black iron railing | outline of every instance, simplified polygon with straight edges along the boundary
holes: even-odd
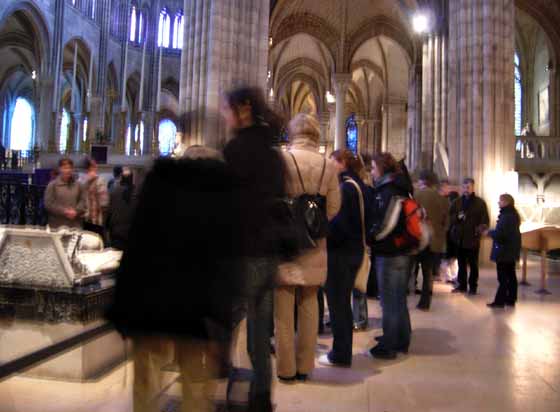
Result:
[[[44,205],[44,196],[45,186],[2,180],[0,180],[0,224],[25,225],[36,225],[45,226],[47,223],[47,214]]]

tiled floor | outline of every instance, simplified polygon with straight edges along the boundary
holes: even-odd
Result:
[[[437,283],[432,310],[427,313],[415,310],[416,297],[409,299],[413,328],[413,340],[410,353],[392,361],[373,360],[367,356],[367,349],[373,345],[373,337],[379,334],[380,312],[377,301],[369,301],[371,330],[355,334],[353,367],[349,369],[317,367],[309,383],[289,385],[275,383],[274,400],[277,412],[328,412],[487,411],[560,412],[560,275],[552,275],[549,284],[552,295],[543,297],[534,293],[536,287],[520,288],[520,298],[516,309],[490,310],[484,305],[492,299],[496,286],[494,270],[483,270],[479,296],[450,295],[448,285]],[[96,382],[80,384],[15,377],[0,383],[0,412],[82,412],[125,412],[131,410],[132,365],[128,363]],[[330,344],[329,336],[324,336],[319,340],[318,353],[327,351]],[[537,283],[538,268],[532,266],[529,280]],[[223,397],[223,383],[217,396]]]

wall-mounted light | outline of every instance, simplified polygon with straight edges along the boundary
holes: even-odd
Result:
[[[552,61],[549,61],[545,67],[545,71],[548,72],[552,71],[553,70],[553,66]]]
[[[271,72],[272,71],[268,70],[267,75],[267,81],[270,80],[271,76]]]
[[[273,88],[271,88],[269,93],[269,97],[272,98],[274,97],[274,92]]]
[[[36,80],[37,76],[37,74],[36,70],[33,70],[31,74],[31,76],[32,80]]]
[[[334,97],[330,91],[327,91],[326,93],[326,97],[327,103],[334,103],[336,102],[336,98]]]
[[[272,47],[273,43],[273,38],[271,37],[269,37],[269,47]]]
[[[427,16],[421,13],[417,13],[413,18],[412,20],[412,24],[414,31],[420,34],[425,33],[428,31],[429,26],[429,22]]]

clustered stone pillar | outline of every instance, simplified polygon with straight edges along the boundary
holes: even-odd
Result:
[[[346,148],[345,109],[345,104],[346,96],[351,80],[351,74],[345,73],[337,73],[333,75],[332,81],[335,90],[336,106],[335,132],[334,149],[337,150]]]
[[[506,172],[514,169],[515,146],[513,112],[514,110],[512,61],[514,53],[514,2],[510,0],[457,0],[449,3],[449,36],[448,59],[449,80],[448,101],[448,138],[450,178],[458,180],[471,175],[477,183],[477,191],[483,195],[492,207],[500,191],[499,183]]]
[[[425,37],[423,45],[422,68],[422,94],[421,139],[418,167],[425,169],[434,168],[442,176],[448,176],[449,172],[446,160],[446,122],[447,104],[446,99],[447,87],[446,64],[446,38],[438,32]]]
[[[248,0],[241,0],[234,2],[227,0],[190,0],[184,2],[185,18],[185,30],[181,62],[179,108],[181,118],[188,114],[181,137],[186,146],[194,144],[204,144],[214,147],[223,146],[227,137],[219,115],[220,102],[224,93],[233,87],[245,84],[260,86],[264,90],[266,86],[268,49],[269,2]]]

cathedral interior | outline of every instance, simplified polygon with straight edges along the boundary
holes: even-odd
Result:
[[[114,165],[126,166],[140,182],[158,156],[178,156],[191,145],[203,145],[222,150],[230,138],[219,112],[225,92],[246,83],[263,88],[269,105],[287,121],[302,112],[316,116],[321,130],[320,153],[327,157],[335,150],[347,148],[369,160],[377,152],[389,152],[404,161],[413,175],[426,168],[458,187],[466,176],[477,181],[477,192],[489,203],[492,223],[498,215],[497,197],[504,191],[513,194],[526,231],[541,228],[560,228],[560,0],[0,0],[0,231],[12,231],[0,239],[0,412],[63,411],[133,411],[131,347],[99,314],[115,283],[110,277],[75,283],[69,296],[36,288],[13,288],[8,272],[34,278],[37,251],[71,281],[79,272],[65,253],[76,239],[36,234],[45,221],[40,202],[52,170],[62,156],[73,159],[78,168],[87,155],[97,159],[100,173],[110,179]],[[527,238],[529,286],[521,288],[516,309],[493,314],[483,304],[494,291],[494,267],[485,258],[478,297],[452,297],[447,284],[435,284],[433,311],[426,313],[412,310],[415,337],[409,355],[391,362],[372,361],[363,353],[373,340],[372,329],[381,328],[379,301],[369,299],[370,330],[354,334],[354,363],[351,369],[316,368],[309,383],[292,385],[274,383],[273,400],[276,411],[540,411],[560,410],[560,263],[557,253],[560,237],[555,231],[546,242]],[[180,410],[180,378],[170,354],[159,381],[163,412]],[[235,365],[251,368],[241,335],[232,355]],[[215,396],[219,411],[229,393],[226,379],[220,381]],[[6,251],[18,243],[32,245],[14,262]],[[242,406],[247,384],[243,382],[233,389]],[[324,352],[331,338],[321,334],[316,350]],[[284,133],[276,143],[284,149],[287,143]]]

